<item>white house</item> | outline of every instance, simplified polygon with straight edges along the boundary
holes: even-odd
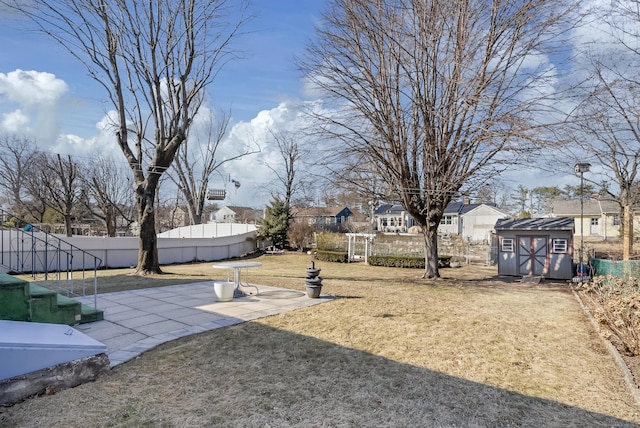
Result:
[[[212,213],[210,218],[212,222],[223,223],[254,223],[261,218],[262,212],[249,207],[231,206],[225,206]]]
[[[494,226],[497,220],[510,217],[509,215],[499,209],[493,204],[472,204],[467,200],[460,202],[452,202],[446,208],[438,229],[438,234],[446,236],[451,235],[460,235],[466,240],[477,242],[489,241]],[[400,204],[382,204],[374,211],[374,229],[379,232],[405,233],[417,223]]]
[[[401,205],[397,204],[382,204],[374,211],[374,230],[381,232],[389,232],[404,233],[408,231],[408,228],[415,225],[415,221]]]
[[[467,240],[475,242],[490,242],[491,235],[494,231],[494,226],[498,220],[509,218],[508,214],[503,212],[494,206],[483,204],[479,205],[468,211],[461,217],[462,221],[462,230],[461,235]]]
[[[468,199],[462,202],[452,202],[446,207],[438,229],[438,234],[443,236],[452,235],[461,235],[465,240],[477,242],[489,241],[491,233],[493,232],[495,223],[500,219],[509,218],[509,215],[499,209],[493,204],[484,204],[486,203],[474,204],[470,203]]]
[[[585,239],[598,240],[616,239],[621,237],[621,227],[620,208],[616,202],[595,198],[585,198],[582,202],[579,200],[556,200],[552,202],[552,212],[554,217],[565,217],[574,219],[574,229],[576,237],[582,235]],[[633,211],[634,234],[637,235],[640,230],[640,211],[637,207]]]

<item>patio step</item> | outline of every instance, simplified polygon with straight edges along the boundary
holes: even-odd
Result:
[[[85,323],[103,320],[103,311],[94,309],[75,300],[33,283],[28,282],[4,273],[0,273],[0,319],[16,321],[26,321],[57,324],[75,325],[79,323]]]

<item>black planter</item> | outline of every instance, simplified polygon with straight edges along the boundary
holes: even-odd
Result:
[[[319,298],[321,293],[322,286],[311,286],[307,285],[306,288],[306,293],[309,298]]]
[[[309,286],[322,286],[322,278],[319,276],[311,278],[306,278],[305,281],[306,285]]]
[[[321,270],[322,269],[316,268],[307,268],[306,271],[306,277],[309,278],[313,278],[318,276]]]

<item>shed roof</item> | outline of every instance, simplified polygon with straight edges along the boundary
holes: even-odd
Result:
[[[569,230],[573,231],[574,225],[574,220],[571,218],[533,218],[529,219],[501,219],[496,222],[494,229],[496,230]]]

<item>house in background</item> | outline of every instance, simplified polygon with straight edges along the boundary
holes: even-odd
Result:
[[[353,232],[359,232],[366,233],[370,231],[372,223],[370,220],[370,216],[354,208],[350,208],[351,214],[347,219],[349,226],[349,230]]]
[[[264,212],[249,207],[233,206],[225,206],[212,213],[210,218],[211,222],[224,223],[243,223],[256,224],[262,217]]]
[[[438,229],[438,234],[443,236],[456,235],[462,236],[466,241],[483,242],[489,242],[493,231],[493,227],[498,219],[509,218],[508,214],[500,210],[493,204],[473,204],[468,200],[461,202],[451,202],[446,208]],[[411,215],[399,204],[381,204],[374,212],[374,230],[379,232],[396,233],[405,233],[418,224]]]
[[[404,208],[401,204],[382,204],[374,210],[374,231],[394,233],[406,233],[408,229],[416,224],[414,220]]]
[[[347,223],[353,212],[347,207],[311,207],[309,208],[292,208],[291,211],[293,221],[298,222],[305,222],[316,230],[339,231],[344,231],[347,227]]]
[[[616,239],[621,238],[621,230],[622,220],[620,217],[620,208],[618,204],[612,201],[602,200],[598,198],[585,198],[582,202],[582,207],[580,200],[556,200],[551,203],[552,213],[554,217],[563,217],[573,219],[575,235],[578,236],[582,235],[585,239],[598,240]],[[634,211],[634,234],[638,234],[640,230],[640,211],[636,208]]]
[[[446,207],[438,229],[438,234],[442,236],[457,235],[462,236],[464,240],[476,242],[489,242],[494,229],[496,222],[501,219],[510,218],[509,214],[502,211],[494,204],[484,203],[475,204],[466,199],[461,202],[452,202]]]

